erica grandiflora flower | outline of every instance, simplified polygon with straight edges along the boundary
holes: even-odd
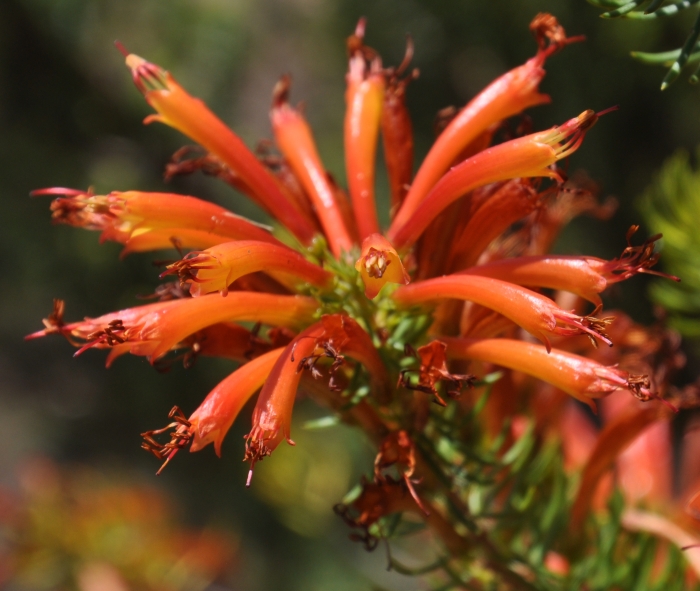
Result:
[[[639,398],[647,400],[652,397],[648,381],[617,368],[604,366],[594,361],[581,356],[554,349],[550,351],[539,345],[510,339],[463,339],[443,337],[451,357],[476,360],[502,366],[531,375],[555,386],[570,395],[590,405],[592,399],[601,398],[614,391],[621,389],[629,389]]]
[[[613,318],[573,313],[538,291],[543,288],[569,291],[600,307],[600,293],[611,283],[647,271],[655,263],[654,238],[612,260],[548,255],[546,250],[567,217],[596,203],[576,204],[556,163],[576,151],[599,116],[590,109],[557,127],[492,145],[494,124],[550,99],[538,91],[546,59],[571,41],[553,17],[539,14],[531,26],[539,45],[536,56],[495,81],[454,116],[412,179],[413,130],[405,102],[408,83],[417,73],[406,75],[413,49],[411,41],[399,68],[385,68],[378,53],[364,44],[364,20],[350,39],[344,135],[348,193],[329,175],[304,114],[289,104],[290,78],[285,76],[275,87],[270,115],[277,154],[270,147],[259,159],[227,126],[161,68],[125,51],[135,84],[156,112],[145,120],[168,124],[199,144],[204,154],[186,161],[191,149],[178,150],[168,168],[168,176],[202,169],[234,186],[264,208],[289,233],[280,233],[242,218],[220,206],[190,196],[130,191],[103,194],[58,188],[35,191],[36,195],[53,195],[53,221],[100,231],[102,239],[125,244],[123,254],[173,248],[181,255],[160,276],[177,275],[180,281],[156,292],[161,301],[71,323],[63,321],[63,305],[58,303],[42,329],[28,338],[61,333],[82,352],[89,348],[110,349],[108,363],[126,352],[147,357],[151,363],[167,363],[175,356],[189,365],[200,355],[219,356],[242,364],[218,384],[191,415],[174,408],[169,427],[144,433],[144,447],[166,463],[184,446],[196,452],[212,442],[218,455],[227,432],[246,402],[259,391],[244,452],[251,469],[284,441],[291,443],[293,407],[299,387],[363,428],[379,449],[375,478],[342,514],[370,537],[378,519],[393,511],[416,511],[451,550],[462,551],[467,545],[436,505],[464,503],[451,487],[445,495],[416,442],[441,431],[430,424],[429,401],[450,407],[443,394],[457,399],[477,378],[463,372],[453,360],[486,362],[537,378],[588,404],[618,389],[628,389],[641,400],[655,397],[646,378],[563,350],[562,337],[585,335],[594,343],[612,344],[607,332]],[[376,146],[381,133],[391,188],[392,223],[384,234],[379,226],[375,197]],[[541,340],[545,347],[525,341],[521,329]],[[158,441],[169,430],[169,442]]]

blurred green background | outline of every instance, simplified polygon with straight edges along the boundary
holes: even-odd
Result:
[[[103,352],[90,351],[74,360],[72,347],[58,337],[24,343],[21,337],[40,328],[55,296],[67,300],[67,319],[72,320],[134,305],[134,295],[151,293],[159,280],[149,255],[118,260],[119,244],[98,245],[98,234],[50,224],[47,198],[29,199],[29,190],[46,186],[95,187],[97,192],[132,189],[169,190],[210,198],[245,215],[262,219],[260,211],[214,179],[196,175],[164,185],[161,174],[168,157],[188,140],[162,125],[141,126],[150,109],[135,88],[113,41],[118,38],[129,50],[169,69],[183,86],[202,99],[250,145],[271,136],[267,115],[272,86],[283,72],[293,75],[292,102],[303,101],[326,165],[341,181],[344,177],[341,134],[344,108],[345,40],[362,14],[368,18],[366,42],[380,51],[387,65],[397,64],[403,56],[406,32],[413,36],[420,78],[409,87],[409,104],[414,120],[418,162],[431,144],[435,112],[448,105],[461,106],[492,79],[536,53],[527,25],[538,11],[552,11],[571,35],[583,33],[589,38],[550,59],[541,89],[552,96],[552,104],[530,110],[536,129],[553,126],[589,108],[599,110],[619,104],[620,110],[603,118],[570,161],[570,170],[585,169],[602,187],[602,195],[616,195],[622,207],[610,223],[577,219],[557,248],[564,252],[616,257],[625,245],[625,229],[641,220],[634,204],[664,160],[679,146],[693,152],[700,136],[697,90],[682,79],[662,94],[658,89],[664,72],[631,61],[629,50],[659,51],[681,46],[694,14],[657,22],[604,22],[584,0],[332,0],[1,0],[0,5],[0,248],[8,270],[0,295],[0,484],[16,487],[18,469],[32,457],[47,456],[64,465],[81,464],[165,489],[179,503],[181,522],[196,527],[213,525],[234,531],[241,541],[235,572],[210,589],[287,590],[369,589],[374,582],[386,589],[419,589],[418,582],[387,571],[382,549],[370,555],[348,540],[346,528],[330,509],[363,472],[371,470],[372,449],[349,429],[302,430],[302,421],[325,415],[324,411],[302,401],[296,411],[295,449],[284,446],[257,468],[252,490],[246,490],[242,438],[250,423],[246,412],[228,435],[220,461],[209,448],[197,454],[181,454],[156,481],[157,460],[139,449],[139,432],[165,425],[168,410],[176,403],[189,414],[232,366],[205,358],[189,371],[177,366],[161,375],[140,358],[122,358],[106,372]],[[643,322],[651,318],[644,277],[635,279],[609,295],[609,307],[624,306]]]

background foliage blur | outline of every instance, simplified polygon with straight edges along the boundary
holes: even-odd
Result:
[[[119,261],[119,244],[98,245],[97,234],[49,224],[48,199],[27,197],[30,190],[46,186],[95,187],[98,192],[134,189],[176,191],[213,199],[247,216],[261,218],[261,213],[218,181],[197,175],[164,185],[160,177],[166,160],[187,140],[167,127],[140,125],[149,111],[112,43],[117,38],[130,50],[170,70],[184,87],[203,100],[251,145],[270,135],[267,113],[272,87],[282,73],[293,75],[292,102],[303,101],[326,165],[341,181],[344,177],[341,132],[344,108],[345,40],[362,14],[368,18],[367,43],[380,51],[386,64],[397,64],[403,56],[406,32],[413,36],[420,77],[409,89],[419,160],[430,145],[435,112],[448,105],[462,105],[496,76],[535,55],[527,24],[538,11],[552,11],[571,35],[583,33],[589,38],[549,60],[542,90],[552,95],[553,103],[530,111],[536,130],[553,126],[585,110],[619,105],[620,110],[603,118],[570,162],[571,171],[583,169],[622,205],[610,223],[581,219],[568,231],[559,251],[613,257],[621,252],[627,227],[642,220],[634,205],[664,161],[679,147],[693,154],[700,135],[696,89],[680,81],[662,94],[658,89],[663,72],[631,61],[629,49],[656,51],[681,46],[693,15],[651,22],[602,20],[584,0],[460,0],[4,0],[0,4],[0,246],[9,273],[0,295],[0,484],[17,490],[21,470],[32,457],[47,456],[63,465],[84,464],[165,490],[181,506],[180,520],[189,527],[228,527],[241,541],[237,570],[219,583],[222,589],[363,589],[375,580],[388,589],[412,589],[418,582],[385,571],[382,551],[369,555],[348,540],[346,529],[330,508],[371,464],[371,449],[348,429],[301,430],[300,423],[324,415],[324,410],[302,404],[296,412],[296,448],[281,447],[274,457],[259,466],[252,491],[244,488],[246,467],[240,461],[247,417],[233,427],[218,461],[210,448],[196,455],[181,454],[156,482],[157,461],[139,449],[139,432],[161,426],[173,403],[188,413],[231,368],[224,363],[205,358],[187,371],[178,366],[161,375],[140,358],[122,358],[108,371],[103,370],[104,355],[94,351],[72,360],[73,349],[59,338],[23,343],[22,336],[39,328],[55,296],[66,300],[69,321],[132,305],[136,295],[151,293],[158,282],[151,256],[135,256]],[[635,318],[647,323],[652,317],[643,276],[610,293],[607,307],[625,306]]]

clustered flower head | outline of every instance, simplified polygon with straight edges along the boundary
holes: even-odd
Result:
[[[90,348],[109,349],[108,364],[124,353],[146,356],[153,365],[178,355],[189,365],[199,356],[219,356],[241,365],[211,391],[190,415],[174,407],[168,427],[144,433],[144,447],[167,464],[182,447],[197,452],[212,442],[219,455],[224,437],[246,402],[259,391],[243,455],[252,468],[284,441],[292,445],[293,404],[300,388],[364,430],[378,446],[374,477],[363,482],[361,496],[336,508],[369,547],[377,540],[371,526],[388,513],[411,511],[422,516],[450,550],[464,551],[464,540],[450,527],[434,491],[437,485],[416,445],[440,406],[453,404],[470,409],[475,399],[463,394],[495,366],[505,375],[493,388],[486,412],[496,431],[519,410],[526,395],[517,383],[538,384],[533,392],[562,392],[595,408],[597,400],[619,390],[646,402],[664,394],[654,375],[629,371],[620,355],[605,352],[615,341],[615,316],[601,316],[601,293],[611,284],[648,271],[657,260],[655,237],[636,247],[630,242],[617,260],[547,254],[554,240],[568,220],[583,212],[607,218],[612,207],[600,204],[584,183],[568,181],[558,162],[575,152],[600,115],[589,109],[550,130],[510,133],[506,120],[551,99],[538,89],[546,59],[574,41],[550,15],[537,15],[531,26],[539,48],[532,59],[498,78],[460,110],[442,116],[438,137],[414,175],[413,132],[405,98],[418,71],[408,71],[414,45],[409,41],[403,64],[386,68],[379,54],[364,43],[365,23],[362,19],[347,44],[349,56],[344,137],[347,188],[342,187],[325,167],[303,112],[289,103],[291,79],[285,75],[274,88],[270,115],[274,140],[254,152],[200,101],[186,92],[166,70],[122,49],[136,85],[156,113],[145,119],[175,127],[199,146],[180,149],[167,166],[166,178],[199,170],[221,179],[262,207],[274,221],[273,229],[251,222],[220,206],[189,196],[131,190],[106,194],[59,188],[38,190],[34,194],[55,196],[51,209],[54,222],[101,231],[101,239],[123,243],[123,254],[176,248],[181,257],[160,274],[177,280],[158,288],[159,301],[75,322],[65,322],[60,301],[35,337],[61,333],[82,352]],[[390,224],[382,230],[375,195],[376,150],[380,135],[390,188]]]

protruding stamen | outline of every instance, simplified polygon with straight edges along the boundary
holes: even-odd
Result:
[[[192,430],[192,425],[178,406],[173,406],[167,417],[174,420],[165,427],[160,429],[147,431],[141,434],[143,441],[141,447],[146,450],[154,454],[158,459],[165,460],[157,473],[158,476],[180,449],[187,446],[191,442],[193,437]],[[170,437],[170,441],[164,444],[159,443],[154,437],[172,430]]]
[[[365,288],[365,295],[372,300],[386,283],[392,283],[407,284],[410,279],[397,252],[393,247],[382,235],[374,233],[368,236],[363,242],[361,256],[356,262],[355,269],[360,272]]]

